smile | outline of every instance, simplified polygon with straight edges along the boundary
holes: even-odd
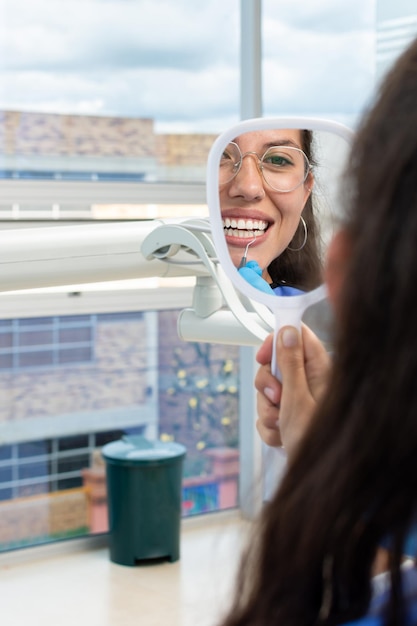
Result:
[[[226,218],[222,220],[225,233],[227,236],[232,237],[245,238],[261,236],[268,228],[268,222],[263,220],[248,219],[238,218],[240,219],[230,218]]]

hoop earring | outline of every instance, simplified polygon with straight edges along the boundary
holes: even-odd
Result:
[[[307,241],[308,234],[306,221],[305,220],[301,215],[300,217],[300,222],[302,223],[304,230],[304,236],[303,241],[300,247],[296,248],[292,248],[289,246],[287,246],[287,249],[294,252],[301,251],[304,247]]]

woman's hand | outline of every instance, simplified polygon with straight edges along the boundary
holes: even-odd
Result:
[[[258,391],[257,398],[257,409],[258,413],[257,428],[262,440],[270,446],[284,446],[290,456],[301,439],[310,422],[317,403],[326,387],[328,374],[330,367],[330,358],[323,345],[314,333],[307,327],[303,325],[301,335],[295,328],[288,326],[281,329],[277,338],[277,362],[282,375],[282,383],[276,379],[271,372],[273,334],[268,337],[257,353],[257,361],[261,365],[255,379],[255,386]]]

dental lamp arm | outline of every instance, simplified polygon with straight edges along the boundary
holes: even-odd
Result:
[[[207,274],[206,269],[200,264],[189,265],[190,259],[184,254],[177,264],[170,264],[155,258],[146,260],[141,252],[141,245],[149,234],[165,222],[159,220],[145,220],[147,221],[104,223],[70,226],[25,228],[3,231],[1,235],[0,248],[0,292],[89,283],[152,277],[174,277]]]
[[[57,286],[74,285],[138,278],[196,276],[196,284],[193,296],[193,308],[180,318],[179,325],[187,318],[187,322],[179,331],[180,336],[186,340],[201,341],[215,341],[228,344],[259,345],[271,330],[258,311],[244,305],[216,260],[216,253],[211,239],[210,228],[206,220],[180,220],[175,221],[151,220],[132,222],[121,222],[68,226],[26,228],[4,231],[0,247],[0,292],[6,292]],[[220,311],[226,304],[230,311]]]
[[[243,304],[232,284],[226,276],[217,261],[215,248],[209,236],[210,230],[207,222],[190,220],[179,225],[163,225],[151,233],[142,246],[142,251],[146,258],[150,259],[154,257],[163,258],[177,254],[179,249],[171,243],[176,242],[179,246],[193,251],[203,263],[208,273],[208,277],[198,276],[194,291],[193,308],[188,310],[180,316],[178,324],[178,333],[184,340],[196,340],[196,328],[208,328],[213,321],[219,325],[217,341],[221,343],[247,345],[259,345],[273,328],[268,324],[270,317],[262,318],[262,306],[258,306],[253,314]],[[230,311],[229,316],[220,315],[220,310],[225,303]],[[214,341],[214,337],[210,339],[200,338],[199,341]],[[235,332],[231,332],[231,327],[235,327]],[[198,323],[201,318],[205,323]],[[212,289],[215,284],[218,289]]]

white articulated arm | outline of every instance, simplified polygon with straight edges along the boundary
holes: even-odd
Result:
[[[273,318],[269,311],[261,305],[254,306],[248,301],[249,306],[245,307],[217,261],[216,252],[209,234],[210,230],[209,223],[204,220],[189,220],[179,224],[161,225],[147,237],[142,246],[142,251],[146,259],[163,258],[169,262],[177,262],[176,257],[181,258],[181,251],[195,254],[207,270],[208,276],[198,276],[194,292],[192,308],[184,310],[180,315],[178,322],[178,334],[184,340],[215,342],[242,345],[259,345],[272,330]],[[230,311],[222,310],[225,304]]]
[[[193,298],[193,306],[180,315],[178,331],[183,340],[203,341],[244,345],[259,345],[271,329],[267,311],[249,301],[241,300],[217,261],[216,254],[211,237],[210,226],[207,220],[178,219],[174,221],[152,220],[49,227],[38,227],[3,231],[0,246],[0,292],[70,285],[76,285],[137,278],[196,276]]]
[[[30,228],[3,231],[1,235],[0,250],[0,291],[4,292],[17,290],[121,280],[137,278],[160,277],[173,277],[206,274],[204,266],[197,264],[191,268],[188,264],[169,264],[157,259],[146,260],[141,252],[141,245],[145,238],[162,223],[159,219],[133,222],[100,223],[84,225]]]

